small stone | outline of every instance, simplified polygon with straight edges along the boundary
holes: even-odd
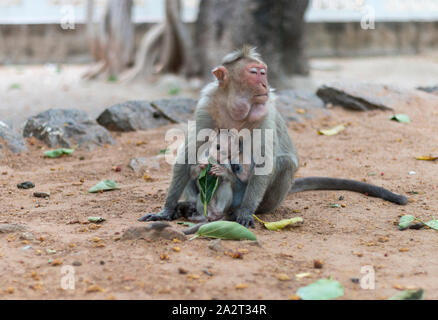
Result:
[[[214,251],[219,252],[224,250],[221,239],[217,239],[209,241],[208,246],[208,248]]]
[[[22,189],[28,189],[33,188],[35,187],[34,183],[30,182],[31,181],[27,181],[25,182],[24,182],[17,184],[17,188]]]
[[[352,278],[350,279],[353,283],[358,284],[359,284],[360,280],[359,278]]]
[[[179,274],[187,274],[188,272],[185,268],[181,267],[179,267],[178,270]]]
[[[48,198],[50,197],[50,193],[42,192],[34,192],[33,195],[34,197],[41,198]]]
[[[75,261],[71,264],[74,266],[81,266],[82,264],[82,263],[78,261]]]
[[[317,259],[318,260],[314,260],[313,265],[314,263],[314,268],[317,269],[322,269],[323,265],[323,262],[322,261]]]

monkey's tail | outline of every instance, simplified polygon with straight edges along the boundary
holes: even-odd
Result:
[[[320,190],[344,190],[357,192],[365,194],[369,196],[376,197],[401,205],[405,205],[408,203],[408,199],[402,195],[396,194],[384,188],[358,181],[344,179],[321,177],[307,177],[295,179],[290,192],[293,193],[305,191]]]

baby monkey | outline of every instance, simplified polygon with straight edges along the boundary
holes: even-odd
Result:
[[[207,216],[204,214],[204,205],[198,192],[196,201],[196,210],[192,210],[192,214],[184,214],[185,217],[192,221],[200,223],[193,227],[186,229],[183,233],[188,234],[195,233],[200,226],[208,222],[222,220],[236,220],[232,218],[232,209],[239,206],[243,198],[249,178],[251,172],[252,164],[243,164],[243,151],[242,140],[236,139],[234,141],[230,132],[226,138],[227,143],[220,143],[221,139],[217,135],[210,147],[200,160],[200,164],[196,165],[191,168],[191,178],[197,181],[198,190],[201,190],[198,179],[202,170],[208,166],[209,160],[212,164],[209,174],[213,175],[219,178],[218,186],[216,190],[207,206]],[[239,144],[234,148],[230,147],[233,141]]]

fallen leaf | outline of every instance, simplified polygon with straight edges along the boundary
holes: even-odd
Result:
[[[332,136],[337,134],[345,130],[345,126],[344,125],[340,125],[330,129],[324,129],[318,130],[318,134],[321,135]]]
[[[420,156],[415,158],[418,160],[429,161],[434,161],[438,160],[438,157],[430,156]]]
[[[397,121],[401,123],[409,123],[411,122],[409,116],[404,114],[395,114],[397,115],[393,115],[390,119],[390,120]]]
[[[95,193],[103,191],[107,191],[119,189],[116,183],[112,180],[103,180],[87,191],[90,193]]]
[[[198,230],[195,236],[191,240],[201,236],[211,238],[223,239],[232,240],[249,240],[256,241],[257,239],[254,233],[248,229],[238,223],[234,222],[226,221],[216,221],[201,226]]]
[[[238,284],[234,287],[237,289],[244,289],[248,287],[248,284],[246,283],[240,283],[242,284]]]
[[[422,300],[424,299],[424,295],[425,293],[423,289],[420,289],[416,290],[405,290],[397,293],[387,300]]]
[[[279,274],[277,277],[278,280],[283,281],[289,281],[290,279],[290,277],[286,274]]]
[[[104,222],[105,220],[104,218],[100,217],[88,217],[88,221],[90,222],[97,223]]]
[[[410,215],[405,215],[401,217],[399,221],[398,228],[400,230],[404,230],[408,228],[410,228],[409,227],[414,220],[415,222],[416,218],[414,216]]]
[[[86,291],[87,293],[100,292],[104,292],[104,288],[103,290],[100,286],[96,285],[92,285],[88,287]]]
[[[340,297],[344,295],[344,290],[341,284],[337,281],[330,279],[321,279],[307,286],[298,289],[297,294],[299,296],[304,300],[325,300],[334,299]]]
[[[303,223],[303,218],[299,217],[295,217],[290,219],[285,219],[280,221],[274,222],[265,222],[260,219],[255,215],[253,215],[254,218],[261,223],[269,230],[274,231],[282,229],[288,226],[296,226]]]
[[[438,220],[432,220],[430,221],[425,223],[425,225],[435,230],[438,230]]]
[[[44,152],[44,154],[46,157],[53,158],[57,158],[62,156],[63,155],[71,155],[75,150],[76,149],[71,149],[61,148],[59,149],[51,150]]]

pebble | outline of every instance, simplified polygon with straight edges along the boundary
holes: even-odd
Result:
[[[17,184],[17,188],[22,189],[28,189],[33,188],[35,187],[34,183],[30,182],[31,181],[27,181],[25,182],[24,182]]]
[[[74,266],[81,266],[82,264],[82,263],[78,261],[75,261],[71,264]]]

